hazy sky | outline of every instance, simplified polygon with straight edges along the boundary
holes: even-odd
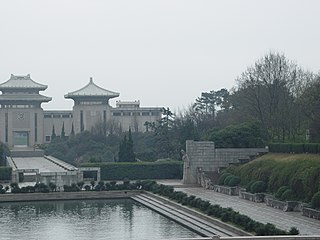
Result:
[[[96,84],[110,90],[120,92],[120,97],[114,100],[141,100],[141,106],[160,106],[169,107],[173,110],[183,109],[188,106],[204,91],[217,90],[221,88],[230,88],[235,85],[235,79],[259,58],[270,51],[279,51],[306,69],[316,72],[320,71],[320,1],[302,0],[231,0],[209,1],[196,0],[192,1],[158,0],[137,1],[133,0],[14,0],[0,0],[0,83],[8,80],[11,74],[24,75],[30,73],[33,80],[50,86],[42,94],[53,97],[52,102],[41,105],[45,109],[71,109],[74,101],[64,99],[64,94],[79,89],[89,82],[89,77],[93,77]]]

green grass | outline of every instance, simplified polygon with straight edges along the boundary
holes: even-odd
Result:
[[[309,201],[316,192],[320,190],[320,154],[291,154],[269,153],[251,162],[237,167],[233,166],[226,169],[226,171],[233,173],[241,178],[241,185],[245,186],[250,182],[260,180],[267,183],[269,192],[274,193],[282,186],[288,186],[292,189],[296,196],[297,200]]]

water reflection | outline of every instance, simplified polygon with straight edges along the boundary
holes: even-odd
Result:
[[[26,239],[30,240],[41,239],[75,239],[79,240],[90,239],[98,240],[103,239],[153,239],[168,239],[188,237],[196,237],[198,235],[172,221],[129,199],[122,199],[120,200],[75,201],[66,201],[27,203],[0,204],[0,239],[10,240],[13,239]]]

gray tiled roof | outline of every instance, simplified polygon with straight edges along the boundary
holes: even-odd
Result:
[[[11,74],[11,75],[10,79],[0,85],[0,90],[5,89],[14,89],[21,88],[30,89],[45,90],[47,87],[47,85],[40,84],[34,81],[30,78],[30,74],[29,74],[25,76],[18,76]]]
[[[52,98],[50,97],[45,96],[38,94],[4,94],[0,95],[0,101],[35,101],[48,102],[52,100]]]
[[[68,93],[63,97],[67,98],[86,97],[90,96],[99,97],[106,97],[111,98],[118,97],[119,95],[119,93],[110,91],[105,89],[98,86],[93,82],[92,78],[90,78],[90,82],[87,85],[80,89],[76,91]]]

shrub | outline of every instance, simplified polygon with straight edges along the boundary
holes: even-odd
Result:
[[[11,180],[12,168],[10,167],[0,167],[0,181],[9,181]]]
[[[292,143],[291,148],[292,152],[298,154],[298,153],[302,153],[306,152],[304,150],[304,144],[299,143],[295,144],[297,143],[293,144]]]
[[[250,181],[246,186],[246,190],[247,192],[251,192],[251,186],[257,181],[254,180],[252,181]]]
[[[299,235],[299,230],[295,227],[291,227],[291,229],[289,231],[289,235]]]
[[[233,187],[239,185],[241,180],[239,177],[235,176],[234,176],[229,180],[228,185],[228,186]]]
[[[312,208],[319,209],[320,207],[320,191],[318,191],[318,192],[314,194],[311,200],[311,204]]]
[[[226,177],[224,181],[224,184],[222,185],[227,185],[228,186],[229,185],[229,181],[234,177],[234,175],[230,175]]]
[[[83,167],[101,167],[101,179],[104,180],[132,179],[136,180],[155,179],[182,179],[183,169],[183,163],[180,161],[163,161],[161,162],[135,162],[127,163],[129,162],[106,163],[88,163],[80,165]]]
[[[284,201],[289,200],[293,200],[295,199],[295,195],[293,191],[291,189],[287,189],[286,192],[285,190],[281,196],[280,200]]]
[[[267,188],[267,184],[265,182],[261,181],[258,181],[254,182],[251,186],[250,191],[251,189],[251,193],[259,193],[266,192]]]
[[[227,177],[231,175],[232,174],[227,172],[225,173],[224,173],[219,177],[218,182],[219,185],[224,185],[224,182],[226,178]]]
[[[304,145],[304,149],[306,153],[312,153],[314,154],[319,153],[320,147],[319,149],[319,144],[315,143],[309,143]]]
[[[287,186],[283,186],[279,188],[276,193],[275,196],[277,199],[281,199],[282,194],[287,190],[291,189]]]

